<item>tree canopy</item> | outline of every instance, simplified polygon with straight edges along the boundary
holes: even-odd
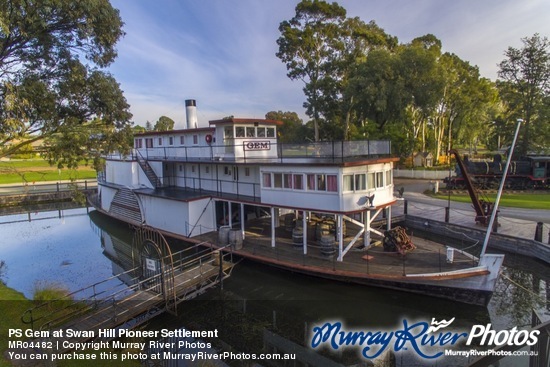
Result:
[[[165,131],[172,130],[175,124],[174,120],[166,116],[161,116],[157,122],[155,124],[153,130],[156,131]]]
[[[372,21],[366,23],[358,18],[347,18],[345,10],[340,5],[319,0],[302,0],[296,7],[296,13],[293,18],[280,23],[277,55],[286,66],[288,78],[301,80],[304,84],[306,114],[312,119],[303,126],[313,125],[312,129],[301,130],[314,139],[333,140],[367,138],[389,138],[396,153],[407,157],[414,151],[430,151],[437,156],[443,155],[455,144],[474,148],[479,144],[494,147],[495,136],[504,134],[518,117],[525,120],[522,139],[523,153],[541,148],[548,148],[550,130],[549,83],[550,76],[548,39],[537,35],[523,40],[525,46],[519,50],[510,47],[505,53],[506,59],[500,65],[499,79],[496,83],[480,76],[479,69],[451,52],[443,52],[442,42],[434,35],[428,34],[417,37],[407,44],[401,44]]]
[[[6,0],[0,4],[0,144],[0,157],[16,152],[22,146],[33,141],[43,140],[45,146],[53,151],[47,154],[52,163],[75,165],[79,159],[92,158],[90,152],[97,157],[103,149],[111,149],[114,141],[123,143],[128,140],[116,138],[114,134],[121,133],[130,121],[129,106],[116,79],[103,69],[112,63],[117,55],[115,45],[123,35],[122,22],[118,11],[112,7],[108,0],[85,0],[72,2],[63,0]],[[66,154],[75,154],[71,159],[60,159],[60,155],[52,152],[63,146]],[[83,149],[88,138],[91,142],[95,141],[94,149]]]
[[[499,77],[501,78],[498,85],[501,96],[506,104],[509,120],[514,121],[519,118],[524,120],[520,136],[517,154],[524,155],[531,151],[539,151],[547,148],[550,140],[550,126],[548,112],[550,105],[550,41],[546,38],[536,34],[531,37],[522,39],[523,46],[520,50],[509,46],[505,53],[506,58],[500,63]]]

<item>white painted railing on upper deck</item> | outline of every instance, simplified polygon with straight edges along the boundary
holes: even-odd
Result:
[[[236,144],[228,149],[228,145],[172,146],[145,148],[139,148],[139,152],[145,159],[154,160],[170,160],[183,161],[206,160],[247,161],[251,162],[268,160],[289,161],[295,159],[320,159],[335,162],[344,161],[355,158],[362,157],[372,158],[387,157],[391,155],[391,142],[387,140],[363,140],[359,141],[341,141],[298,143],[297,144],[287,143],[270,144],[269,149],[277,150],[277,156],[273,158],[260,157],[252,152],[243,151],[237,160],[234,154],[228,153],[244,147]],[[131,156],[122,156],[118,154],[108,155],[109,159],[133,159],[137,151],[133,151]],[[221,156],[220,152],[225,150],[226,154]]]

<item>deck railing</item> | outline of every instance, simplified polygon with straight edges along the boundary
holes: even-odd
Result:
[[[342,162],[359,157],[372,158],[387,157],[391,155],[391,142],[387,140],[360,140],[356,141],[332,141],[301,143],[276,143],[270,145],[270,149],[274,149],[278,154],[259,156],[244,149],[238,157],[231,153],[220,155],[220,152],[233,152],[238,148],[243,149],[242,145],[174,146],[168,146],[144,148],[139,148],[139,154],[148,160],[167,160],[184,162],[207,161],[222,161],[255,162],[290,161],[298,159],[319,160],[335,162]],[[131,154],[125,155],[118,153],[113,153],[107,156],[111,159],[126,160],[136,160],[138,150],[134,149]]]
[[[52,301],[47,301],[27,310],[21,317],[21,321],[26,324],[30,324],[32,329],[43,330],[48,330],[96,310],[111,310],[113,320],[117,319],[119,313],[124,313],[125,309],[119,306],[122,302],[135,298],[138,291],[156,290],[158,283],[167,277],[167,272],[183,271],[193,268],[198,268],[200,277],[206,276],[211,277],[211,275],[203,274],[204,265],[219,264],[225,262],[232,263],[232,254],[216,252],[211,248],[193,246],[165,257],[164,262],[171,265],[171,269],[166,269],[148,278],[143,277],[143,264],[70,293]],[[148,299],[140,299],[140,301],[156,300],[160,303],[164,299],[161,295],[153,291],[139,294],[141,298],[144,294]],[[205,285],[208,279],[203,279],[201,286]],[[220,273],[216,278],[223,276],[220,264]],[[197,287],[192,288],[195,292]]]

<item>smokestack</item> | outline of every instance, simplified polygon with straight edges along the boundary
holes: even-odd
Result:
[[[197,116],[196,101],[193,99],[188,99],[190,100],[185,100],[186,112],[187,129],[197,128]]]

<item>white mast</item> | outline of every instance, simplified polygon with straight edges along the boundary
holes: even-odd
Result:
[[[506,164],[502,179],[501,180],[500,185],[495,202],[491,215],[486,234],[480,255],[480,260],[481,262],[481,257],[485,254],[489,239],[492,229],[496,215],[499,203],[504,186],[507,174],[511,161],[517,138],[520,126],[523,121],[522,119],[518,119],[515,133]]]

